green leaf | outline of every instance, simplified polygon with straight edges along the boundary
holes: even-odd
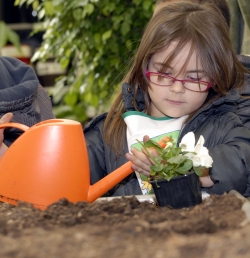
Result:
[[[143,0],[133,0],[133,3],[138,6],[139,5],[141,4]]]
[[[0,49],[8,43],[8,41],[14,45],[18,50],[21,54],[22,53],[20,45],[20,41],[19,36],[16,32],[12,30],[2,21],[0,21]]]
[[[186,174],[189,170],[190,171],[193,166],[193,162],[189,159],[187,159],[182,166],[181,166],[177,168],[176,167],[176,171],[182,174]]]
[[[156,164],[158,165],[154,165],[150,166],[150,168],[152,171],[159,172],[163,170],[164,169],[164,165],[162,164]]]
[[[168,174],[163,178],[166,179],[168,181],[169,181],[175,176],[172,174]]]
[[[144,142],[144,146],[147,148],[149,148],[153,147],[157,149],[158,150],[162,150],[162,149],[158,143],[151,139],[149,139],[145,144]]]
[[[93,4],[89,3],[85,5],[84,9],[88,15],[91,15],[93,12],[95,8]]]
[[[110,38],[112,34],[112,30],[110,30],[106,31],[106,32],[102,34],[102,40],[105,41]]]
[[[152,5],[151,0],[143,0],[143,9],[146,11],[148,11],[151,5]]]
[[[131,50],[133,46],[133,44],[131,40],[127,40],[126,42],[126,46],[128,50]]]
[[[21,54],[22,52],[20,45],[20,40],[19,35],[15,32],[9,29],[7,29],[8,39],[19,51]]]
[[[171,150],[172,156],[178,156],[181,152],[181,148],[177,147],[172,149]]]
[[[84,11],[79,8],[75,10],[74,9],[73,16],[76,20],[80,20],[85,17],[85,14],[83,18],[82,16],[82,14]]]
[[[34,10],[38,10],[37,9],[39,5],[39,1],[37,0],[32,3],[32,7]]]
[[[202,172],[200,168],[201,167],[193,167],[193,168],[195,172],[198,176],[202,176]]]
[[[20,6],[24,4],[25,2],[25,0],[16,0],[14,3],[15,6],[19,5]]]
[[[162,163],[163,160],[162,155],[158,155],[154,157],[154,162],[158,163]]]
[[[70,106],[74,106],[77,102],[78,98],[78,96],[77,92],[73,92],[71,91],[67,93],[64,98],[65,103]]]
[[[125,19],[121,26],[121,32],[123,36],[124,36],[128,34],[130,30],[130,22],[129,22],[126,20]]]
[[[169,165],[164,167],[164,171],[165,173],[169,171],[174,169],[176,167],[173,165],[171,165],[167,164]]]
[[[94,35],[94,39],[97,45],[98,43],[98,46],[101,42],[101,34],[99,33],[95,33]]]
[[[85,98],[84,98],[87,103],[90,103],[91,101],[92,96],[92,92],[89,91],[85,93]]]
[[[20,2],[20,0],[15,0],[14,5],[14,6],[18,6]]]
[[[151,176],[155,176],[156,174],[157,173],[153,170],[151,170],[150,173]]]
[[[38,12],[38,16],[37,14],[39,20],[42,20],[46,14],[44,7],[43,9],[42,9]]]
[[[166,161],[171,164],[176,164],[180,165],[181,164],[186,160],[187,160],[187,157],[182,155],[178,156],[176,156],[172,157]]]
[[[75,118],[74,120],[86,121],[88,118],[86,113],[87,107],[81,105],[81,103],[78,104],[73,108],[72,113],[73,114],[76,116],[76,120]]]
[[[53,15],[54,11],[54,7],[51,1],[46,1],[44,2],[44,6],[46,14],[46,15],[50,16]]]
[[[66,114],[68,114],[72,112],[72,107],[67,105],[59,105],[55,107],[53,107],[53,113],[57,118],[62,117]]]
[[[69,1],[71,2],[69,6],[70,7],[69,11],[70,10],[74,9],[78,7],[83,7],[88,4],[89,0],[72,0],[74,1]]]
[[[99,97],[97,95],[93,94],[92,95],[90,103],[92,105],[96,108],[98,107],[99,101]]]
[[[3,21],[0,21],[0,51],[2,47],[5,46],[8,40],[7,30],[6,25]]]
[[[35,0],[27,0],[27,5],[28,5],[32,4]]]
[[[62,68],[66,69],[68,67],[70,60],[70,59],[65,56],[61,58],[60,63]]]

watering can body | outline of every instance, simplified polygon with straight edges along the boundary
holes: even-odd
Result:
[[[62,198],[66,198],[72,202],[86,201],[91,202],[101,196],[132,172],[131,163],[127,163],[98,182],[94,185],[90,185],[90,171],[86,144],[81,124],[73,120],[61,119],[51,119],[39,123],[29,128],[23,125],[14,123],[2,124],[0,128],[15,127],[25,131],[9,148],[0,160],[0,201],[7,202],[16,205],[18,201],[23,201],[31,203],[36,207],[43,209]]]

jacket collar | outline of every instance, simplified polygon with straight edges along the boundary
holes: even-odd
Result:
[[[134,103],[134,87],[133,87],[129,84],[125,82],[125,83],[122,84],[122,96],[125,110],[128,111],[133,111],[135,110]],[[137,92],[136,99],[136,104],[138,108],[138,111],[142,112],[145,108],[145,103],[143,95],[139,87]]]

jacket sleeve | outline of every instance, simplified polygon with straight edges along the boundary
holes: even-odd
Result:
[[[241,94],[241,98],[237,101],[237,114],[240,118],[242,122],[246,127],[250,129],[250,91],[250,74],[247,74],[246,77],[246,83],[243,89],[240,93]]]
[[[208,188],[204,188],[208,193],[213,194],[222,194],[229,191],[233,189],[239,192],[248,196],[250,187],[250,179],[249,175],[250,171],[250,131],[246,127],[242,125],[237,116],[233,114],[235,119],[230,120],[226,119],[222,119],[214,123],[213,132],[208,140],[208,147],[210,139],[217,144],[213,147],[208,148],[210,154],[213,159],[213,166],[210,171],[210,176],[214,183],[212,187]]]
[[[84,134],[88,151],[89,162],[90,166],[90,172],[91,184],[93,184],[101,179],[105,176],[107,175],[105,161],[105,157],[104,142],[102,130],[103,130],[103,125],[105,118],[103,117],[97,117],[86,126],[84,130]]]
[[[91,184],[93,184],[100,180],[108,174],[112,173],[116,169],[124,164],[127,160],[123,154],[128,152],[127,144],[126,143],[126,139],[124,139],[124,146],[122,151],[122,155],[116,155],[104,141],[103,136],[103,127],[106,116],[106,114],[102,114],[93,119],[85,128],[84,131],[86,142],[88,150],[88,154],[90,166],[90,172]],[[142,194],[139,184],[135,175],[135,173],[132,173],[111,189],[108,194],[111,196],[125,196],[129,195]]]

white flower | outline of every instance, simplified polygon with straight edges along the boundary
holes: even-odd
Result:
[[[212,167],[212,165],[213,161],[211,156],[210,156],[207,148],[203,146],[205,142],[204,137],[201,135],[195,147],[195,136],[193,132],[190,132],[184,136],[179,146],[184,152],[190,152],[185,154],[189,159],[193,161],[193,165],[194,167],[198,167],[199,166],[209,168],[207,167]]]
[[[190,132],[186,134],[182,139],[180,145],[179,143],[179,147],[183,150],[181,151],[190,152],[194,152],[195,137],[193,132]]]

